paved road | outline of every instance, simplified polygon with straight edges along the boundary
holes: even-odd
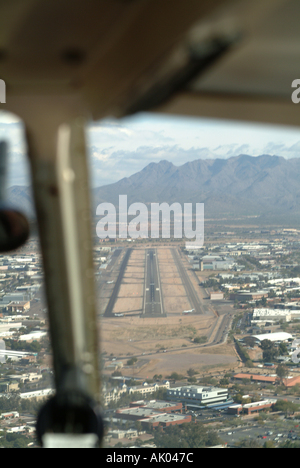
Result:
[[[227,340],[228,332],[229,332],[232,318],[228,315],[224,315],[220,322],[219,327],[214,338],[213,343],[215,344],[223,342]]]

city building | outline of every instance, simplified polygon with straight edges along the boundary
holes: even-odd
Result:
[[[103,393],[103,397],[105,406],[109,404],[110,402],[119,400],[122,394],[127,393],[131,394],[134,393],[139,393],[142,395],[149,394],[153,393],[161,388],[168,389],[170,385],[169,381],[165,381],[161,384],[156,383],[152,385],[145,383],[139,386],[135,386],[129,387],[124,383],[121,384],[121,388],[116,389],[116,388],[110,391],[105,390]]]
[[[208,270],[228,270],[233,268],[236,264],[236,263],[232,258],[223,256],[212,256],[208,255],[203,257],[202,258],[199,263],[199,268],[201,271]]]
[[[119,409],[117,409],[114,415],[115,418],[131,421],[135,421],[144,420],[148,418],[152,418],[156,416],[161,416],[163,412],[153,410],[153,409],[142,406],[140,407],[130,407]]]
[[[211,292],[210,295],[210,300],[223,300],[224,298],[224,293],[223,293],[219,291],[215,292]]]
[[[4,349],[0,349],[0,357],[3,356],[7,358],[7,359],[11,359],[13,361],[19,361],[21,360],[29,357],[29,361],[32,362],[36,362],[37,353],[26,352],[20,351],[8,350]]]
[[[35,398],[39,400],[41,400],[49,397],[55,394],[55,391],[51,388],[46,388],[48,389],[44,389],[33,391],[28,392],[20,393],[20,398],[24,399],[28,399]]]
[[[135,402],[131,402],[129,406],[132,407],[142,407],[154,410],[155,411],[161,411],[165,413],[183,412],[182,411],[182,403],[178,402],[174,402],[159,400],[152,400],[148,401],[142,400],[140,400]]]
[[[39,331],[33,331],[32,333],[28,334],[21,335],[19,338],[20,341],[29,341],[27,342],[33,341],[37,341],[46,336],[47,334],[47,332]]]
[[[29,310],[30,310],[30,301],[21,301],[19,302],[9,302],[11,303],[7,304],[6,309],[7,312],[16,312],[23,313]]]
[[[137,430],[133,429],[125,430],[114,429],[116,430],[110,430],[107,435],[110,436],[115,439],[121,439],[125,438],[129,439],[134,438],[138,436],[138,434]]]
[[[268,291],[260,291],[252,292],[248,291],[244,291],[242,292],[238,292],[231,294],[230,295],[230,300],[236,300],[240,302],[246,302],[254,300],[257,301],[261,300],[264,297],[268,298]]]
[[[259,401],[250,403],[249,403],[242,405],[243,404],[238,404],[232,405],[228,407],[227,412],[229,414],[240,415],[242,414],[249,415],[253,413],[257,413],[260,411],[262,411],[272,407],[276,402],[278,400],[274,399],[267,399]]]
[[[180,401],[188,406],[202,406],[210,404],[226,402],[228,399],[228,389],[215,387],[189,386],[180,387],[172,388],[167,391],[167,398],[176,401]]]
[[[32,296],[32,294],[30,293],[20,293],[14,292],[16,293],[8,293],[3,296],[0,300],[0,304],[6,304],[6,306],[11,303],[14,302],[19,303],[23,302],[27,302],[31,300]]]
[[[140,421],[144,430],[159,426],[166,427],[173,425],[178,425],[191,422],[191,415],[182,415],[182,405],[176,402],[154,401],[144,404],[146,403],[143,401],[131,403],[130,407],[120,409],[116,410],[114,417],[122,420],[133,421]]]
[[[114,371],[118,369],[121,369],[123,366],[123,362],[121,361],[113,361],[113,362],[106,364],[105,367],[106,370],[114,370]]]
[[[256,382],[267,384],[271,384],[276,385],[279,381],[279,377],[276,375],[269,375],[253,374],[243,373],[239,373],[234,375],[234,379],[239,380],[247,379],[251,381]],[[300,376],[295,376],[297,377],[289,377],[282,379],[283,384],[287,387],[291,387],[295,385],[300,384]]]
[[[127,388],[127,392],[130,394],[134,393],[149,394],[153,393],[161,388],[169,389],[170,385],[168,381],[163,382],[165,383],[159,384],[157,383],[153,384],[147,384],[145,381],[142,385],[129,387]]]
[[[10,412],[2,413],[1,412],[0,419],[6,419],[4,420],[10,419],[19,418],[20,416],[19,412],[13,411]]]
[[[3,393],[9,393],[20,390],[19,389],[19,383],[15,381],[1,381],[0,384],[0,392]]]
[[[275,309],[269,308],[255,308],[253,311],[251,323],[252,325],[263,326],[267,322],[277,322],[281,320],[285,322],[289,322],[292,320],[300,318],[300,310],[285,309],[273,308]]]
[[[19,381],[23,383],[32,382],[37,382],[40,380],[42,380],[43,376],[42,374],[39,374],[31,372],[30,373],[19,375],[20,374],[9,375],[9,377],[16,381]]]
[[[122,394],[126,393],[127,391],[126,385],[124,388],[119,389],[115,388],[110,391],[104,390],[103,393],[104,406],[106,406],[110,403],[114,401],[117,401],[121,398]]]
[[[151,418],[146,419],[148,420],[141,421],[143,428],[148,429],[160,426],[165,427],[167,427],[175,425],[180,425],[182,424],[191,422],[192,418],[191,415],[171,414],[160,414],[162,415],[157,415]]]

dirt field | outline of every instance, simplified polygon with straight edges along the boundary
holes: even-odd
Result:
[[[193,351],[184,351],[176,353],[164,353],[164,355],[159,354],[153,359],[146,358],[137,363],[134,368],[134,375],[139,377],[150,378],[154,375],[163,375],[165,378],[173,372],[176,372],[186,376],[188,369],[193,368],[196,372],[201,373],[229,369],[233,369],[237,363],[236,357],[225,354],[213,354],[197,353],[197,350]]]
[[[156,351],[158,347],[173,348],[177,348],[183,346],[181,344],[190,345],[192,339],[196,336],[206,336],[210,333],[211,328],[215,321],[213,317],[207,318],[201,316],[163,317],[151,318],[129,317],[106,318],[101,318],[101,334],[102,350],[110,354],[121,355],[125,356],[131,353],[150,351]]]
[[[135,313],[137,314],[142,312],[144,286],[145,254],[144,250],[133,250],[129,259],[124,275],[117,300],[113,309],[113,313]]]
[[[184,374],[191,366],[199,371],[220,370],[232,368],[237,365],[237,358],[232,345],[225,345],[208,348],[194,347],[191,341],[195,336],[204,336],[208,335],[215,320],[213,317],[207,318],[200,316],[178,316],[150,319],[152,318],[124,317],[117,318],[103,318],[101,322],[101,350],[106,352],[107,356],[123,357],[123,364],[126,365],[126,359],[133,355],[147,353],[140,358],[134,367],[123,368],[123,374],[135,375],[141,377],[151,377],[156,374],[168,375],[174,371]],[[184,349],[192,345],[194,349]],[[153,353],[150,357],[146,354]]]
[[[190,309],[191,305],[189,301],[172,256],[171,248],[167,247],[157,247],[157,254],[164,308],[168,317],[139,318],[143,303],[145,264],[145,249],[134,249],[128,263],[113,312],[126,314],[122,317],[108,318],[101,318],[100,331],[101,352],[106,352],[106,356],[122,358],[124,375],[134,375],[144,378],[158,374],[167,375],[175,371],[185,375],[190,366],[201,372],[208,372],[210,368],[214,370],[232,368],[238,364],[236,355],[232,346],[227,345],[204,348],[197,347],[192,343],[195,337],[209,336],[216,321],[216,316],[192,315],[182,315],[183,310]],[[126,368],[126,361],[132,355],[141,355],[135,366]],[[199,290],[197,277],[189,270],[189,275],[194,284],[196,290]]]
[[[176,266],[173,260],[171,249],[167,248],[159,248],[157,250],[159,269],[163,299],[164,309],[165,313],[170,314],[182,314],[183,310],[188,310],[192,308],[187,296]]]

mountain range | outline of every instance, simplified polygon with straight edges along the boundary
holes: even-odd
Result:
[[[251,216],[255,215],[262,216],[270,215],[275,217],[300,215],[300,158],[290,159],[272,155],[251,156],[242,154],[228,159],[200,159],[177,166],[165,160],[147,165],[144,169],[115,183],[92,189],[93,213],[99,203],[108,202],[113,203],[117,208],[119,195],[128,195],[128,205],[134,202],[142,202],[147,204],[153,202],[205,203],[205,218],[224,216],[231,217],[247,215]],[[18,206],[23,207],[26,212],[32,212],[31,190],[27,187],[10,187],[8,197],[10,202]]]
[[[300,213],[300,158],[287,160],[278,156],[263,155],[255,157],[246,155],[241,155],[227,159],[201,159],[186,163],[178,167],[167,161],[149,164],[141,171],[116,183],[94,189],[94,201],[97,205],[105,200],[117,205],[119,194],[128,194],[128,204],[134,202],[166,202],[170,203],[177,202],[201,202],[205,204],[205,217],[277,214]]]

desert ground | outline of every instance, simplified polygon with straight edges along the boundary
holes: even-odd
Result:
[[[118,319],[103,318],[101,325],[101,350],[110,358],[106,363],[111,363],[113,357],[122,358],[124,375],[134,375],[141,378],[152,377],[156,374],[161,374],[165,376],[175,371],[183,374],[191,367],[200,372],[205,371],[235,367],[238,363],[236,354],[233,346],[227,344],[205,348],[195,345],[191,342],[195,336],[208,336],[216,319],[212,317],[206,319],[202,316],[185,316],[154,318],[124,317]],[[133,367],[126,367],[126,363],[131,355],[139,355],[138,361]]]
[[[167,248],[159,248],[157,251],[159,270],[163,300],[164,310],[166,314],[181,314],[183,310],[188,310],[192,308],[187,296],[176,266],[173,260],[171,249]]]
[[[137,377],[144,378],[151,378],[156,374],[161,375],[166,379],[173,371],[185,376],[186,376],[188,369],[192,368],[199,374],[203,373],[206,374],[212,372],[223,371],[227,369],[234,369],[238,363],[235,355],[225,354],[231,351],[227,349],[223,355],[224,350],[219,350],[219,354],[210,353],[197,353],[197,350],[196,350],[191,352],[186,351],[184,352],[165,353],[163,357],[159,355],[159,357],[151,359],[142,359],[138,361],[131,372]],[[126,372],[130,371],[126,368]]]
[[[145,254],[144,250],[133,250],[132,252],[125,271],[117,300],[113,309],[113,313],[126,313],[131,312],[140,314],[142,312],[143,302],[144,286],[145,264]]]

